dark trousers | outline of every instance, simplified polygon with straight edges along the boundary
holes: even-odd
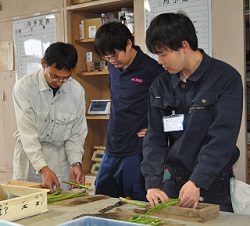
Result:
[[[229,212],[233,212],[232,203],[231,205],[230,188],[230,179],[233,175],[232,171],[231,170],[226,172],[221,173],[217,176],[209,187],[209,189],[207,190],[201,188],[200,191],[200,196],[204,198],[204,203],[208,203],[215,204],[219,205],[221,211]],[[187,181],[188,180],[179,179],[182,177],[179,177],[178,180],[173,178],[165,181],[164,183],[163,190],[169,197],[170,198],[178,198],[179,194],[179,192],[182,187]]]
[[[122,197],[130,197],[135,200],[147,201],[146,199],[145,182],[140,170],[142,158],[142,154],[126,157],[113,157],[109,156],[105,153],[102,160],[98,173],[96,180],[95,187],[95,194],[102,194],[117,198]]]

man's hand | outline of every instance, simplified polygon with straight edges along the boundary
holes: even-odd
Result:
[[[165,202],[169,200],[169,198],[166,193],[161,190],[157,188],[151,188],[153,189],[149,189],[148,188],[146,197],[150,203],[151,206],[155,206],[159,204],[159,202]]]
[[[196,186],[192,181],[188,181],[188,182],[184,184],[180,191],[179,196],[179,197],[181,200],[178,204],[178,206],[186,207],[190,207],[197,208],[200,196],[200,188],[196,187]]]
[[[42,185],[45,189],[46,188],[50,189],[50,193],[54,193],[54,187],[55,185],[57,189],[60,189],[60,184],[57,177],[53,171],[47,166],[43,167],[40,171],[40,172],[42,175]]]
[[[147,129],[146,127],[145,129],[141,129],[137,134],[138,137],[144,137],[146,133]]]
[[[82,169],[81,165],[77,165],[71,168],[70,169],[70,181],[80,184],[83,184],[84,186],[85,182],[85,176]],[[69,187],[71,188],[74,186]]]

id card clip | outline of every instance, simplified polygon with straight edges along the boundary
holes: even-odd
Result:
[[[182,131],[183,129],[184,114],[176,114],[174,110],[173,110],[171,115],[169,116],[164,116],[163,119],[163,128],[164,132],[165,132]]]

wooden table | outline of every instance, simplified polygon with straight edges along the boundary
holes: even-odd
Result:
[[[66,222],[70,221],[77,216],[84,214],[91,214],[98,213],[99,210],[115,203],[119,200],[118,199],[112,198],[108,198],[100,200],[89,203],[73,205],[74,206],[61,206],[57,204],[49,204],[49,211],[46,213],[38,215],[28,218],[17,221],[15,222],[22,225],[43,226],[52,226],[60,224]],[[230,213],[220,212],[220,216],[214,219],[204,223],[198,223],[194,222],[177,220],[163,217],[161,219],[167,222],[170,222],[169,226],[170,225],[176,224],[176,226],[180,225],[193,226],[250,226],[250,216],[241,215]],[[118,208],[130,209],[135,207],[129,204],[127,204]],[[108,211],[111,212],[115,212],[116,209]]]

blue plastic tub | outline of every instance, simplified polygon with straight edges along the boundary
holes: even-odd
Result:
[[[21,226],[23,225],[19,224],[5,220],[0,220],[0,226]]]
[[[86,216],[86,217],[79,218],[68,222],[62,223],[64,224],[60,224],[57,226],[132,226],[139,225],[141,226],[141,224],[138,224],[126,222],[114,220],[102,218]]]

